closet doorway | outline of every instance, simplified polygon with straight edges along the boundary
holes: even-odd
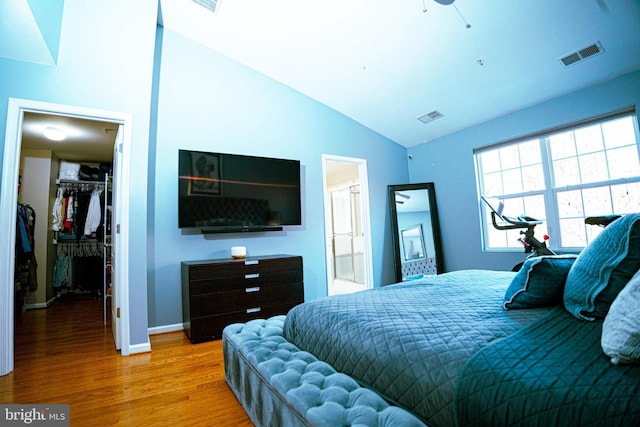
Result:
[[[362,159],[323,155],[326,248],[327,266],[328,295],[344,294],[371,288],[372,282],[371,246],[366,161]]]
[[[129,355],[128,292],[125,279],[128,275],[127,252],[119,249],[127,247],[128,233],[116,234],[121,225],[128,222],[128,204],[121,201],[128,199],[129,179],[128,175],[131,116],[127,114],[24,100],[10,99],[7,121],[2,173],[2,191],[0,195],[0,217],[5,224],[16,223],[16,208],[21,177],[26,180],[26,171],[20,169],[24,151],[28,151],[36,159],[34,164],[38,165],[38,157],[48,152],[52,153],[48,162],[55,171],[45,173],[54,188],[58,165],[62,160],[97,163],[108,160],[114,164],[112,211],[112,231],[110,263],[119,266],[111,269],[112,294],[111,299],[111,316],[115,346],[124,355]],[[15,257],[16,227],[10,227],[9,238],[0,242],[0,297],[0,321],[4,327],[0,328],[0,376],[13,371],[13,356]],[[35,132],[43,132],[46,127],[56,128],[55,122],[67,133],[67,143],[60,141],[54,146],[28,137],[34,131],[31,126],[38,128]],[[53,283],[46,277],[51,271],[49,256],[45,255],[43,259],[38,261],[38,267],[46,271],[38,285],[46,289],[44,300],[35,304],[34,308],[45,307],[56,299],[54,292],[45,288]],[[37,222],[47,229],[51,226],[51,209],[56,189],[51,192],[44,190],[46,201],[37,201],[42,206],[36,214]],[[45,253],[55,249],[50,248],[50,240],[46,236],[34,242],[36,248],[42,245],[46,248]],[[91,138],[89,130],[93,126],[106,135],[99,138]],[[74,145],[74,135],[78,137]],[[52,124],[46,124],[50,120]]]

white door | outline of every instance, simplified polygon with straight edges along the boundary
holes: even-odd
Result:
[[[111,309],[112,329],[116,350],[121,350],[121,316],[120,309],[121,305],[119,288],[121,284],[120,281],[116,253],[119,253],[119,246],[121,243],[119,226],[122,209],[118,209],[119,194],[118,187],[122,177],[121,172],[122,149],[123,137],[122,125],[119,125],[114,146],[112,188],[111,227],[111,246],[110,250],[111,268]]]

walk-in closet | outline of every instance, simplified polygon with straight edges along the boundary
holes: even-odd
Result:
[[[81,322],[86,316],[68,316],[68,311],[87,305],[95,306],[94,315],[106,325],[110,319],[109,299],[111,294],[111,221],[113,185],[112,178],[113,149],[117,132],[117,124],[56,115],[25,113],[22,128],[18,198],[19,210],[16,239],[16,287],[15,313],[18,320],[25,310],[49,310],[54,306],[57,311],[64,311],[70,322]]]

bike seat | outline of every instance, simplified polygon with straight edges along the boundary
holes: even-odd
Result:
[[[595,216],[585,218],[585,223],[589,225],[598,225],[604,227],[608,225],[612,222],[621,217],[621,215],[611,214],[613,215]]]

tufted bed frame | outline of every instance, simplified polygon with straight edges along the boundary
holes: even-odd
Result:
[[[375,426],[424,426],[422,422],[405,410],[390,405],[374,392],[361,386],[349,376],[338,372],[330,366],[284,339],[282,332],[285,316],[278,316],[265,320],[259,319],[243,324],[230,325],[224,330],[223,341],[225,364],[225,379],[245,409],[253,423],[259,426],[327,426],[350,425]]]
[[[633,214],[608,226],[578,257],[552,256],[529,259],[518,273],[478,270],[451,272],[346,295],[319,298],[294,307],[287,315],[227,326],[222,334],[226,381],[254,423],[259,426],[507,426],[551,425],[640,426],[640,324],[626,321],[640,315],[640,214]],[[631,312],[619,308],[630,304]]]

